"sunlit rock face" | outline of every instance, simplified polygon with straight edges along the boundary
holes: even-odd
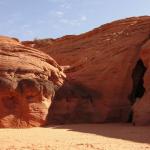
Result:
[[[150,124],[150,96],[149,92],[150,82],[149,66],[150,50],[150,46],[149,42],[150,36],[150,17],[146,16],[141,17],[134,17],[116,21],[106,24],[87,33],[79,35],[71,35],[56,39],[51,39],[23,42],[23,44],[39,49],[51,55],[59,64],[63,65],[63,69],[66,70],[67,77],[67,81],[57,93],[49,111],[49,122],[52,123],[95,122],[115,122],[126,121],[132,122],[136,125],[141,125]]]
[[[25,128],[23,127],[41,126],[45,125],[48,112],[50,106],[53,98],[55,94],[55,88],[61,87],[63,83],[65,76],[58,64],[49,56],[37,50],[21,45],[18,40],[6,37],[1,36],[0,39],[0,127],[19,128],[17,127]]]

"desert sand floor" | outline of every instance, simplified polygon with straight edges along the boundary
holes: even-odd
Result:
[[[150,150],[150,127],[134,127],[130,124],[79,124],[77,125],[67,125],[53,126],[45,128],[18,129],[0,129],[0,150]]]

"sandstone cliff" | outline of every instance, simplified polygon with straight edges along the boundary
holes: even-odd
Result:
[[[67,74],[67,79],[62,87],[58,91],[52,104],[49,110],[49,122],[56,123],[90,122],[100,122],[127,121],[131,121],[135,124],[140,125],[150,124],[150,83],[149,73],[150,45],[150,17],[145,16],[143,17],[135,17],[113,22],[102,26],[84,34],[67,36],[57,39],[49,39],[23,42],[24,45],[33,47],[41,50],[49,54],[60,64]]]

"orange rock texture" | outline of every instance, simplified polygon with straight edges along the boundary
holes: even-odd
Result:
[[[48,110],[55,93],[55,89],[61,86],[64,81],[65,75],[59,65],[48,55],[38,50],[31,48],[23,46],[17,39],[0,36],[0,127],[11,127],[16,128],[20,127],[20,128],[36,126],[41,126],[45,125],[47,118]]]
[[[61,68],[67,73],[67,78],[62,87],[58,90],[49,110],[49,115],[48,119],[49,123],[66,123],[89,122],[95,123],[104,122],[118,122],[122,121],[126,122],[129,121],[136,125],[145,125],[150,124],[150,72],[149,68],[150,60],[150,17],[146,16],[141,17],[135,17],[117,21],[103,25],[102,26],[84,34],[78,35],[71,35],[56,39],[50,39],[30,41],[22,42],[24,45],[39,49],[51,55],[62,67]]]

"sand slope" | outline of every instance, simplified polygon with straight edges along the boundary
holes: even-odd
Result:
[[[81,124],[79,125],[69,125],[53,126],[45,128],[18,129],[0,129],[0,150],[150,150],[150,127],[134,127],[130,124]]]

